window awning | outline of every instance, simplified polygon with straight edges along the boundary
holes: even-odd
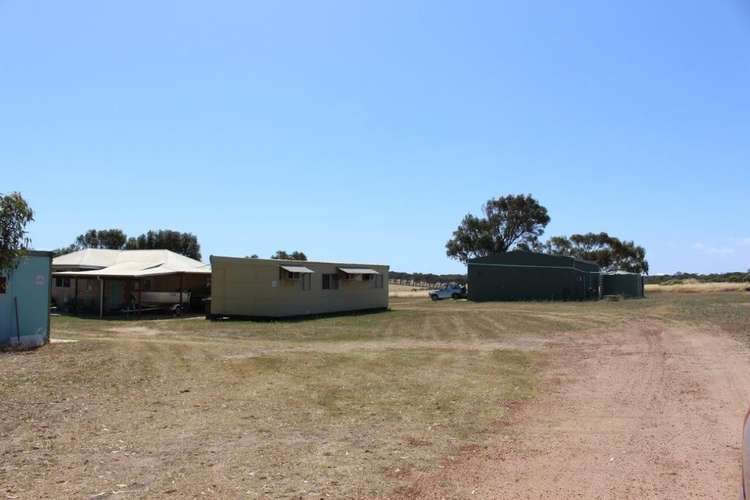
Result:
[[[350,275],[379,275],[380,273],[375,270],[367,268],[343,268],[339,267],[338,269],[343,272]]]
[[[302,266],[282,266],[284,265],[280,266],[283,270],[294,273],[306,274],[310,274],[314,273],[314,271],[306,267]]]

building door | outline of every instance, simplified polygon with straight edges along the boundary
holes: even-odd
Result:
[[[108,308],[111,310],[116,310],[122,308],[123,302],[123,281],[111,281],[109,293],[107,298]]]

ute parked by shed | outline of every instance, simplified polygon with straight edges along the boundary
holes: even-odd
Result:
[[[434,301],[451,298],[454,299],[466,298],[467,291],[465,286],[460,285],[456,284],[448,284],[438,289],[430,291],[429,294],[430,298]]]

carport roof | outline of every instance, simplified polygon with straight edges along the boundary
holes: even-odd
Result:
[[[74,270],[53,272],[53,276],[68,277],[144,277],[183,273],[200,274],[211,274],[210,266],[198,261],[167,250],[97,250],[90,249],[64,255],[53,260],[53,267],[60,268],[78,268]]]

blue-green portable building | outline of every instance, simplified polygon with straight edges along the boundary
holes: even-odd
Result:
[[[0,348],[12,346],[25,347],[36,347],[49,342],[50,326],[50,293],[52,252],[29,251],[18,260],[15,268],[0,273]]]

